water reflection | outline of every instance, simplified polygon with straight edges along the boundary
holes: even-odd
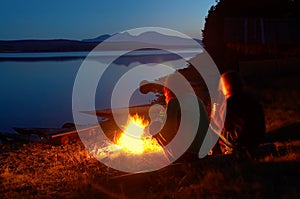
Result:
[[[72,91],[77,72],[80,66],[87,54],[86,52],[78,52],[76,53],[44,53],[40,54],[30,53],[0,53],[0,90],[1,94],[0,101],[0,119],[1,123],[0,127],[0,131],[13,132],[12,127],[61,127],[64,122],[73,122],[72,115]],[[115,84],[121,76],[131,69],[141,64],[154,63],[166,64],[176,69],[185,67],[186,63],[177,55],[166,52],[156,50],[149,53],[145,51],[131,52],[120,57],[110,64],[108,69],[103,77],[99,82],[96,94],[96,108],[101,109],[109,107],[111,94]],[[155,98],[154,94],[143,95],[138,92],[136,92],[132,99],[132,104],[135,105],[149,103]],[[102,60],[95,57],[95,62],[105,62],[105,55]],[[185,52],[192,55],[196,53],[189,52]]]

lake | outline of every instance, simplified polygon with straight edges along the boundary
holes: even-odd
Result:
[[[0,131],[5,132],[13,132],[13,127],[26,127],[30,128],[41,127],[57,128],[62,126],[65,122],[73,122],[72,111],[72,95],[73,85],[78,71],[88,52],[55,52],[53,53],[0,53],[0,90],[1,94],[0,101]],[[110,96],[115,84],[122,75],[131,69],[141,64],[154,63],[166,63],[176,69],[187,67],[185,61],[175,54],[171,54],[161,50],[143,50],[141,51],[134,51],[115,60],[108,68],[104,76],[99,82],[95,98],[96,100],[95,104],[97,109],[104,109],[110,107]],[[156,97],[152,92],[146,95],[136,92],[136,96],[132,98],[131,105],[148,104]],[[105,62],[105,58],[121,53],[114,51],[109,51],[104,53],[94,54],[94,62]],[[192,49],[181,52],[188,57],[192,57],[199,53]]]

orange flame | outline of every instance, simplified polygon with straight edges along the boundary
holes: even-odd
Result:
[[[124,150],[134,154],[141,154],[143,153],[157,151],[162,150],[162,147],[158,144],[157,140],[152,138],[153,137],[144,137],[144,130],[149,124],[149,122],[144,120],[137,114],[132,117],[130,115],[130,118],[123,133],[121,135],[117,141],[116,145]]]

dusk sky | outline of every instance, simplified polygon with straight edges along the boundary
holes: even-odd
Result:
[[[79,0],[5,0],[1,0],[0,7],[0,21],[1,27],[0,36],[0,40],[37,39],[75,39],[79,40],[89,38],[93,38],[103,34],[112,34],[129,29],[141,27],[160,27],[174,29],[195,38],[202,38],[201,29],[203,29],[204,24],[209,8],[215,4],[215,0],[89,0],[85,1]]]

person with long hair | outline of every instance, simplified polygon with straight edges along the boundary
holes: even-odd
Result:
[[[255,151],[259,144],[263,141],[266,131],[265,126],[265,122],[264,113],[262,107],[256,99],[246,91],[244,82],[239,73],[235,71],[229,71],[221,75],[219,87],[220,92],[223,96],[225,98],[224,103],[226,103],[226,110],[220,107],[220,112],[212,114],[212,120],[216,125],[220,125],[219,116],[222,115],[226,111],[226,116],[225,119],[224,124],[221,128],[223,132],[216,132],[220,134],[220,145],[223,154],[233,154],[231,153],[239,154],[243,154],[252,155]],[[224,107],[224,104],[219,105]]]

